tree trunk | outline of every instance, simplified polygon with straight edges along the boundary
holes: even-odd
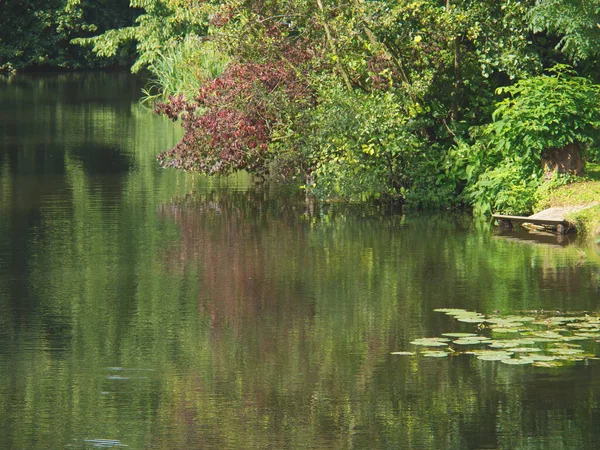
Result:
[[[582,176],[584,163],[581,154],[581,149],[579,143],[572,143],[562,148],[553,148],[546,150],[542,153],[542,163],[545,173],[545,178],[549,179],[553,177],[555,173],[564,174],[568,173],[573,175]]]

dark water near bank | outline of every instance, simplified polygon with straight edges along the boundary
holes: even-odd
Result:
[[[138,105],[140,83],[129,75],[95,73],[17,77],[0,81],[0,449],[123,448],[135,449],[266,448],[572,449],[597,448],[600,436],[600,360],[558,369],[509,366],[462,356],[440,359],[394,356],[389,352],[411,349],[410,340],[451,330],[470,331],[475,325],[455,323],[432,309],[442,307],[472,308],[485,313],[531,309],[600,311],[600,257],[596,248],[584,244],[556,245],[555,237],[543,242],[499,235],[463,216],[408,216],[309,204],[289,190],[254,186],[243,175],[227,181],[211,181],[157,168],[154,156],[177,140],[179,128]]]

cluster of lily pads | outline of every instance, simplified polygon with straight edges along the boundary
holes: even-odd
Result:
[[[420,354],[426,357],[440,358],[458,354],[473,355],[483,361],[497,361],[511,365],[523,365],[528,364],[540,367],[559,367],[569,363],[597,358],[595,354],[583,348],[585,344],[589,350],[593,344],[600,341],[600,317],[586,314],[568,315],[554,315],[537,311],[522,315],[501,316],[500,314],[488,316],[477,312],[460,309],[439,308],[433,311],[444,313],[460,322],[474,324],[475,332],[456,332],[444,333],[439,337],[415,339],[411,344],[424,349]],[[414,355],[418,352],[391,352],[396,355]]]

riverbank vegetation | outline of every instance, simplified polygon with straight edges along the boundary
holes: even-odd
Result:
[[[323,198],[353,201],[388,199],[414,207],[471,207],[478,213],[501,212],[514,214],[531,212],[554,189],[586,177],[586,165],[599,162],[598,131],[600,125],[598,63],[600,52],[600,1],[576,2],[569,0],[482,1],[450,0],[354,1],[343,3],[321,0],[192,2],[181,0],[130,0],[129,23],[92,27],[85,13],[93,8],[81,0],[54,0],[66,11],[78,11],[73,42],[93,51],[99,57],[118,58],[136,49],[133,71],[148,69],[151,75],[146,98],[161,101],[156,110],[182,122],[186,134],[178,145],[158,156],[162,165],[214,175],[243,170],[257,176],[301,183],[310,194]],[[3,36],[2,61],[6,61],[7,40]],[[105,8],[123,8],[122,3],[105,4]]]
[[[72,39],[92,36],[131,26],[142,10],[127,0],[104,0],[100,2],[88,0],[6,0],[0,3],[0,73],[12,73],[24,69],[52,69],[56,68],[73,69],[107,67],[132,64],[135,59],[135,47],[128,45],[124,46],[110,58],[99,57],[79,46],[70,44]]]

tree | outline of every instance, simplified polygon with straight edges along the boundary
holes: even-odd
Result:
[[[138,12],[129,8],[126,0],[111,0],[103,2],[94,2],[87,0],[52,0],[48,1],[32,0],[27,1],[7,0],[0,4],[0,70],[18,69],[35,66],[57,67],[80,67],[120,63],[124,60],[108,59],[99,60],[91,58],[85,50],[69,44],[71,39],[101,33],[109,28],[120,28],[131,24]]]
[[[93,37],[73,39],[73,43],[89,47],[100,57],[114,57],[124,47],[133,42],[136,46],[137,57],[131,71],[136,72],[150,65],[159,59],[164,51],[189,36],[206,36],[213,5],[211,2],[191,2],[183,0],[130,0],[130,8],[142,11],[137,17],[134,25],[110,29],[99,35]]]
[[[546,31],[561,38],[556,48],[563,52],[575,62],[600,56],[600,0],[539,0],[531,12],[531,21],[534,31],[539,32]]]

